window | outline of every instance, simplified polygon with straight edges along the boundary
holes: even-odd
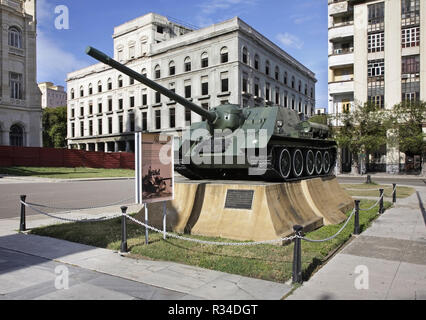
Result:
[[[284,73],[284,84],[287,85],[288,81],[288,75],[286,71]]]
[[[123,49],[121,48],[120,47],[117,51],[117,60],[120,62],[124,61],[123,60]]]
[[[155,110],[155,129],[159,130],[160,128],[161,130],[161,110]]]
[[[112,81],[110,77],[107,82],[107,88],[108,90],[112,90]]]
[[[221,92],[227,92],[229,91],[229,87],[228,72],[222,72],[221,75]]]
[[[161,103],[161,94],[159,92],[155,92],[155,102],[156,104]]]
[[[306,95],[308,95],[308,88],[307,84],[305,84],[304,93]]]
[[[10,81],[10,97],[13,99],[23,100],[23,78],[22,74],[11,72],[9,73]]]
[[[383,77],[385,72],[384,68],[385,64],[384,63],[384,59],[381,59],[377,60],[372,60],[368,62],[368,76],[369,78],[374,77]]]
[[[123,87],[123,79],[122,75],[119,75],[118,80],[118,86],[119,88]]]
[[[280,72],[278,67],[276,67],[275,70],[275,80],[279,81],[279,78]]]
[[[91,95],[93,94],[93,88],[91,82],[88,87],[88,94]]]
[[[10,131],[9,136],[10,146],[15,146],[22,147],[24,144],[24,132],[23,127],[17,124],[15,124],[10,127]]]
[[[80,136],[82,136],[83,138],[84,134],[84,123],[82,120],[80,123]]]
[[[129,85],[133,85],[135,82],[134,78],[130,77],[129,80]]]
[[[191,84],[188,82],[186,82],[184,87],[185,93],[185,98],[191,98],[192,93],[191,90]]]
[[[93,136],[93,122],[91,119],[89,122],[89,136]]]
[[[298,92],[302,92],[302,84],[300,80],[298,82]]]
[[[129,47],[129,60],[132,59],[136,58],[135,57],[135,46],[134,44],[130,46]]]
[[[270,84],[268,83],[266,83],[265,90],[265,99],[268,101],[270,101]]]
[[[275,90],[275,103],[276,105],[280,105],[280,92],[278,87],[276,87]]]
[[[82,85],[80,88],[80,97],[84,97],[84,89]]]
[[[124,127],[123,116],[119,116],[118,118],[119,126],[119,133],[123,133],[124,131]]]
[[[243,93],[247,93],[249,92],[248,89],[248,74],[246,73],[244,73],[242,79],[242,89]]]
[[[175,108],[170,108],[169,111],[169,127],[171,128],[175,128]]]
[[[255,97],[260,97],[259,83],[257,82],[260,80],[256,79],[258,81],[255,81],[254,88],[254,93]]]
[[[201,92],[202,96],[205,96],[209,94],[209,92],[208,77],[206,76],[201,78]]]
[[[98,113],[102,113],[103,112],[102,108],[103,110],[102,102],[99,102],[98,105]]]
[[[408,28],[402,29],[402,38],[401,40],[402,44],[402,48],[406,48],[420,46],[420,27],[415,27],[411,28]]]
[[[175,75],[175,65],[174,61],[171,61],[169,64],[169,74],[170,76]]]
[[[145,68],[144,67],[141,71],[142,76],[147,77],[147,72]]]
[[[73,123],[75,122],[71,123],[71,137],[75,137],[75,123]]]
[[[291,88],[294,89],[295,89],[295,78],[296,77],[292,76],[291,84]]]
[[[402,89],[402,101],[418,101],[420,98],[420,55],[415,55],[411,56],[406,56],[402,57],[402,77],[401,81]]]
[[[404,26],[421,23],[420,22],[420,0],[401,0],[401,12],[402,26]]]
[[[192,113],[190,109],[185,108],[185,122],[187,125],[191,125],[191,121]]]
[[[98,93],[101,93],[102,91],[102,83],[100,80],[98,83]]]
[[[16,48],[22,49],[22,34],[20,30],[16,27],[12,27],[10,28],[9,29],[8,38],[8,42],[9,46],[12,46]]]
[[[265,64],[265,74],[268,75],[269,75],[270,69],[270,64],[268,60],[267,60]]]
[[[311,87],[310,93],[310,97],[313,98],[314,98],[314,88]]]
[[[351,103],[348,101],[342,101],[342,110],[345,114],[346,113],[350,112],[351,107]]]
[[[121,98],[119,99],[118,100],[118,109],[121,110],[123,109],[123,99]]]
[[[142,129],[141,127],[142,131],[146,131],[147,129],[147,112],[142,112]]]
[[[82,104],[80,107],[80,117],[83,117],[84,115],[84,107]]]
[[[164,30],[163,26],[157,26],[157,33],[163,34]]]
[[[257,55],[255,55],[254,60],[254,66],[256,70],[259,70],[259,56]]]
[[[403,56],[402,59],[402,74],[416,74],[420,73],[420,55],[414,55],[412,56]]]
[[[248,64],[248,52],[246,47],[243,47],[242,54],[242,59],[243,63]]]
[[[93,104],[91,101],[89,104],[89,115],[92,115],[93,113]]]
[[[112,111],[113,103],[112,102],[112,98],[109,97],[108,100],[108,111]]]
[[[75,111],[74,107],[72,107],[71,112],[71,118],[74,118],[75,116]]]
[[[284,94],[284,107],[288,108],[288,93],[287,90]]]
[[[370,5],[368,5],[368,17],[369,31],[379,30],[384,28],[384,2],[379,2],[381,3],[377,3]]]
[[[129,105],[130,103],[130,108],[134,108],[135,106],[135,98],[136,97],[132,96],[130,98]]]
[[[98,135],[102,135],[103,134],[102,125],[102,119],[98,119]]]
[[[154,69],[155,78],[158,79],[162,76],[161,75],[160,66],[158,65],[156,65]]]
[[[221,47],[220,54],[220,59],[221,63],[225,63],[228,62],[228,49],[227,47],[223,47],[222,49]]]
[[[130,113],[129,116],[130,128],[130,132],[134,132],[135,130],[135,115],[132,113]]]
[[[147,94],[145,90],[143,91],[142,92],[142,106],[146,106],[147,104]]]
[[[75,93],[74,89],[71,89],[70,98],[70,99],[74,99],[75,97]]]
[[[368,52],[371,53],[384,51],[384,32],[380,32],[378,33],[373,33],[368,35]]]
[[[112,117],[109,117],[108,120],[108,134],[112,134],[113,130]]]
[[[205,51],[201,56],[201,68],[205,68],[208,67],[208,55]]]
[[[185,72],[187,72],[191,71],[191,59],[188,57],[186,57],[184,61],[184,68]]]
[[[294,111],[295,107],[295,96],[292,96],[291,105],[291,106]]]

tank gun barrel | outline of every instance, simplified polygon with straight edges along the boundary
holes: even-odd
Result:
[[[151,80],[139,73],[118,62],[110,57],[104,53],[90,46],[86,48],[86,53],[95,59],[106,64],[136,80],[182,105],[185,107],[207,119],[211,123],[215,121],[217,117],[215,112],[210,112],[197,105],[168,89]]]

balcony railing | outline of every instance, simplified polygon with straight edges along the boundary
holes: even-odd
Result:
[[[352,47],[348,48],[337,48],[333,50],[333,54],[335,55],[339,55],[352,53],[354,52],[354,48]]]

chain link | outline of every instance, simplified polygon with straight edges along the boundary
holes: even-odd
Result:
[[[27,202],[29,205],[38,207],[43,208],[58,210],[85,210],[92,209],[103,208],[113,206],[115,205],[124,203],[133,199],[135,198],[133,197],[132,197],[112,203],[99,206],[93,206],[85,208],[72,208],[60,207],[56,207],[39,204]]]
[[[371,210],[372,209],[378,205],[383,198],[384,197],[384,193],[383,193],[376,203],[374,205],[367,209],[359,209],[359,210],[364,212],[367,211]]]
[[[285,241],[290,241],[296,238],[301,238],[301,235],[295,235],[288,237],[273,240],[269,240],[253,242],[225,242],[209,241],[190,238],[185,237],[174,234],[173,233],[165,232],[154,227],[148,225],[126,214],[122,214],[127,218],[132,221],[146,228],[159,233],[164,234],[169,237],[174,238],[181,240],[189,241],[208,245],[231,246],[253,246],[263,244],[270,244],[277,243]]]
[[[28,203],[26,203],[22,201],[20,201],[20,203],[32,210],[36,212],[47,216],[52,218],[69,222],[98,222],[105,221],[117,218],[121,216],[121,214],[117,214],[109,217],[104,217],[89,219],[86,218],[82,219],[77,219],[61,217],[50,214],[42,211],[34,207]]]

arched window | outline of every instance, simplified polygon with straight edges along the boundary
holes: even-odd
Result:
[[[270,64],[268,60],[266,60],[265,65],[265,74],[268,75],[269,75],[270,69]]]
[[[22,49],[22,32],[16,27],[10,27],[9,30],[9,34],[8,39],[9,37],[8,44],[11,46]]]
[[[143,68],[141,72],[142,75],[146,77],[147,75],[147,73],[146,68]]]
[[[277,80],[279,80],[280,71],[278,66],[276,66],[275,71],[275,80],[279,81]]]
[[[259,70],[259,56],[256,54],[254,58],[254,66],[256,70]]]
[[[24,133],[23,129],[20,125],[16,124],[15,124],[11,126],[10,131],[9,138],[11,147],[12,146],[16,146],[20,147],[24,145]]]
[[[228,48],[226,47],[222,47],[220,51],[220,55],[221,63],[225,63],[228,62]]]
[[[184,61],[184,71],[187,72],[191,71],[191,59],[188,57],[186,57]]]
[[[161,77],[161,73],[160,66],[157,64],[154,69],[155,79],[159,79]]]
[[[307,84],[305,84],[304,93],[306,95],[308,95],[308,88]]]
[[[291,85],[291,86],[294,90],[295,86],[295,78],[296,77],[292,76]]]
[[[242,54],[242,59],[243,63],[248,64],[248,51],[246,47],[243,47]]]
[[[88,94],[91,95],[93,94],[93,87],[91,83],[90,83],[88,87]]]
[[[70,94],[70,96],[71,94],[70,99],[74,99],[75,97],[75,93],[74,89],[71,89]]]
[[[123,87],[123,79],[122,75],[119,75],[118,80],[118,86],[119,88]]]
[[[82,85],[80,88],[80,97],[83,97],[84,95],[84,89]]]
[[[100,81],[98,81],[98,93],[101,93],[103,89],[102,86],[102,82]]]
[[[110,77],[107,81],[107,86],[108,90],[112,90],[112,80]]]
[[[300,80],[298,82],[298,91],[301,92],[302,92],[302,84]]]
[[[205,68],[208,67],[209,63],[208,62],[208,56],[207,52],[203,52],[201,56],[201,68]]]
[[[175,68],[175,64],[173,60],[169,63],[169,74],[170,76],[175,75],[176,71]]]
[[[288,81],[288,74],[286,70],[284,73],[284,84],[287,85]]]

